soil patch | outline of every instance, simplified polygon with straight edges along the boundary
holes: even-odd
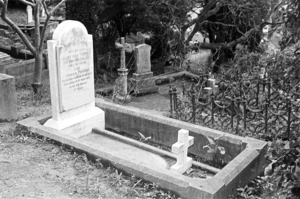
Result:
[[[0,123],[0,199],[17,199],[21,198],[30,199],[80,199],[101,198],[105,199],[136,198],[177,198],[179,197],[159,189],[156,184],[143,182],[133,176],[125,176],[119,171],[111,167],[104,167],[99,159],[95,162],[91,162],[86,158],[85,154],[78,154],[72,149],[42,137],[37,137],[35,134],[26,132],[18,127],[15,122]],[[18,106],[19,119],[44,115],[51,114],[49,83],[44,83],[44,87],[39,95],[33,97],[31,87],[27,87],[17,88]]]

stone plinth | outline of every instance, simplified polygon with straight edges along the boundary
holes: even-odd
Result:
[[[133,74],[133,78],[132,76],[131,80],[134,85],[134,90],[136,94],[144,94],[158,92],[158,88],[155,84],[155,79],[153,76],[153,72],[148,72],[144,73],[140,73],[142,74],[134,73]]]
[[[15,84],[15,80],[13,76],[11,76],[4,74],[0,74],[0,122],[3,121],[7,121],[14,120],[18,118],[17,109],[17,100]]]

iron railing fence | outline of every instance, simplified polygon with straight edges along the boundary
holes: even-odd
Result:
[[[221,130],[223,131],[246,136],[250,134],[255,137],[264,138],[267,140],[276,137],[286,138],[290,139],[297,138],[300,131],[300,101],[299,82],[287,82],[283,84],[277,84],[273,83],[272,79],[268,77],[247,79],[243,78],[234,82],[222,80],[215,84],[215,80],[208,77],[208,75],[204,75],[188,89],[183,83],[181,93],[177,93],[177,88],[171,85],[169,90],[171,117],[181,120]]]

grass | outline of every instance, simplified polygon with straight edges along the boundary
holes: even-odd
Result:
[[[86,154],[82,153],[78,153],[75,149],[56,142],[45,137],[40,136],[17,125],[13,122],[2,124],[7,127],[0,130],[0,135],[6,139],[1,139],[0,143],[11,144],[17,148],[27,147],[36,148],[34,152],[29,151],[23,155],[25,159],[30,159],[31,167],[35,167],[35,165],[44,164],[51,165],[44,167],[43,172],[47,174],[38,174],[50,176],[54,173],[60,173],[64,175],[57,184],[67,191],[70,198],[159,198],[163,199],[174,198],[180,198],[179,196],[166,190],[162,190],[159,186],[154,183],[144,181],[131,174],[124,174],[112,165],[100,159],[94,159],[88,158]],[[33,95],[31,87],[25,86],[17,88],[18,106],[18,111],[20,114],[20,119],[28,117],[33,117],[50,113],[50,93],[49,84],[45,83],[41,91],[38,95]],[[56,150],[55,156],[47,154],[50,147],[50,153]],[[37,158],[31,159],[35,152]],[[19,187],[16,187],[14,192],[18,192]],[[10,153],[11,157],[16,157],[14,154]],[[19,181],[24,181],[23,176],[18,176],[23,179]],[[59,170],[65,168],[63,173]],[[40,157],[44,160],[37,161]],[[7,162],[13,163],[12,159]],[[63,197],[58,194],[56,197]],[[60,165],[69,165],[63,167]],[[47,151],[42,150],[47,148]],[[13,170],[13,173],[18,171]],[[35,179],[30,180],[35,182]],[[1,152],[0,159],[1,161]]]

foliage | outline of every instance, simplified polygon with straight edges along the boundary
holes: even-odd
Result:
[[[145,14],[143,7],[144,3],[143,0],[132,0],[128,1],[122,0],[93,0],[83,1],[85,2],[77,0],[73,1],[67,2],[66,11],[66,15],[67,19],[72,19],[81,21],[87,28],[89,33],[95,35],[95,36],[100,35],[106,37],[107,35],[116,36],[110,34],[112,33],[117,34],[123,37],[127,34],[131,32],[132,27],[135,23],[137,16],[141,13]],[[100,33],[97,31],[101,31]]]
[[[287,1],[288,0],[284,1],[286,6],[285,9],[283,6],[278,12],[278,21],[284,22],[284,25],[282,29],[283,35],[284,36],[282,41],[281,44],[282,49],[283,49],[296,43],[299,41],[299,34],[300,28],[299,30],[300,18],[300,2],[299,0],[295,0]]]
[[[244,49],[238,50],[234,59],[232,62],[232,67],[226,71],[226,70],[223,71],[224,75],[233,79],[233,76],[245,74],[249,77],[257,76],[261,68],[265,68],[267,73],[271,77],[275,84],[279,85],[279,84],[283,85],[284,83],[291,82],[297,82],[300,74],[299,64],[300,60],[299,56],[300,42],[298,42],[280,51],[273,53],[269,54],[265,53],[254,52],[250,52]]]
[[[253,182],[246,186],[238,189],[239,193],[238,198],[253,198],[257,199],[268,198],[288,198],[295,199],[299,197],[299,178],[298,173],[299,167],[298,163],[299,159],[299,146],[295,147],[288,147],[286,146],[287,142],[278,140],[270,145],[271,149],[277,148],[279,149],[275,151],[280,151],[280,154],[275,153],[270,149],[268,154],[273,153],[276,157],[272,157],[273,161],[265,170],[265,176],[257,177]],[[285,147],[282,148],[283,144]]]
[[[250,50],[255,50],[261,38],[261,31],[264,25],[264,21],[268,16],[269,2],[257,0],[251,2],[242,0],[190,0],[186,1],[170,0],[129,0],[131,1],[117,0],[112,1],[106,0],[91,0],[83,2],[76,0],[68,2],[66,10],[68,19],[72,19],[79,20],[84,23],[90,33],[96,38],[108,39],[114,41],[117,37],[139,32],[146,33],[152,36],[148,43],[152,45],[152,52],[156,58],[171,59],[178,60],[174,64],[181,65],[188,48],[189,43],[196,32],[200,32],[210,38],[211,44],[207,43],[199,43],[199,48],[213,49],[215,61],[223,62],[234,55],[235,47],[237,43],[247,44]],[[195,17],[191,18],[192,13]]]

